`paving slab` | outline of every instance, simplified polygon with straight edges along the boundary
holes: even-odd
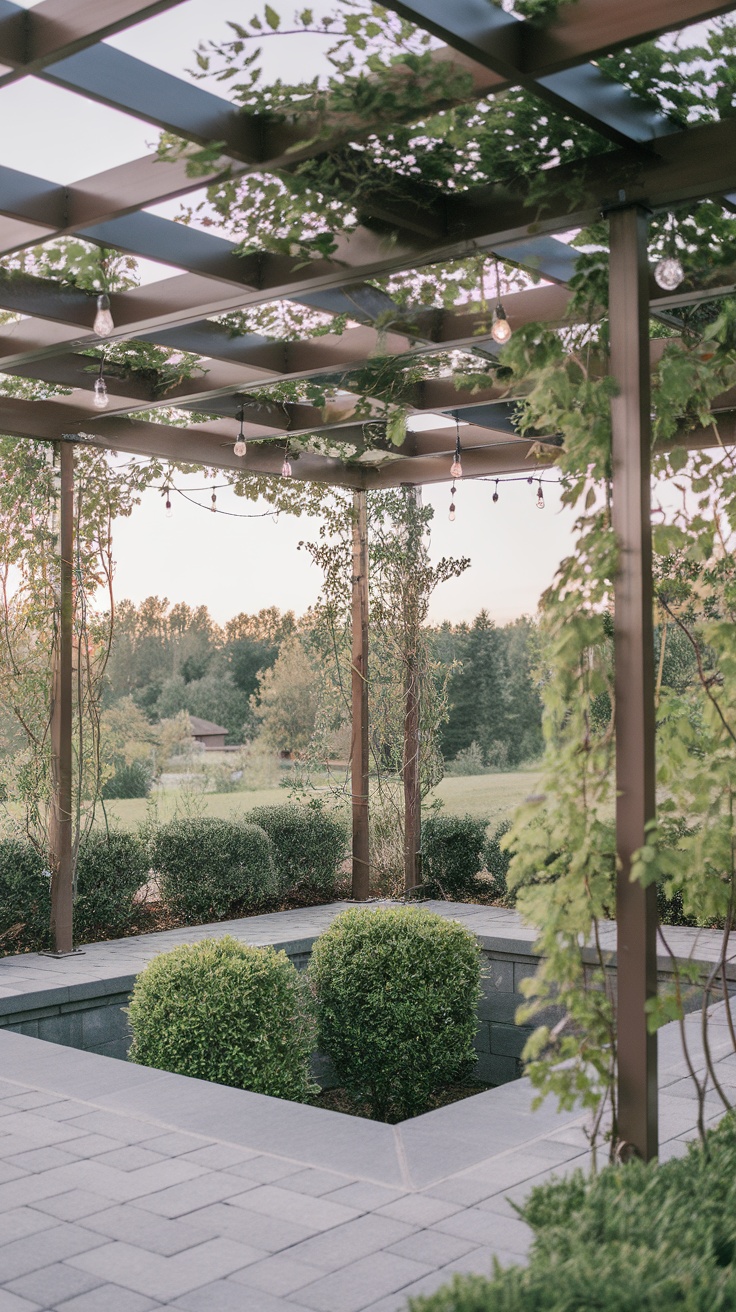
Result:
[[[533,1089],[522,1080],[392,1127],[164,1073],[0,1029],[0,1312],[145,1312],[162,1307],[201,1312],[403,1312],[409,1294],[432,1291],[460,1270],[488,1275],[492,1258],[523,1264],[531,1234],[514,1209],[534,1185],[590,1163],[582,1112],[558,1113],[550,1102],[532,1112]],[[104,987],[111,993],[173,939],[168,934],[91,946],[86,958],[0,963],[0,992],[54,991]],[[697,1106],[687,1079],[676,1025],[660,1031],[662,1158],[679,1155],[695,1132]],[[344,904],[281,917],[254,917],[238,926],[247,941],[301,943],[305,951]],[[504,941],[533,960],[533,936],[509,911],[438,904],[439,913],[464,921],[486,943]],[[736,1065],[723,1008],[715,1007],[712,1050],[724,1083],[736,1088]],[[509,993],[521,963],[500,962],[494,987]],[[684,1025],[694,1061],[703,1063],[698,1015]],[[232,927],[217,925],[176,933],[180,942],[221,934]],[[711,951],[708,938],[678,937],[678,951]],[[719,1099],[708,1096],[705,1114],[714,1123],[723,1111]]]

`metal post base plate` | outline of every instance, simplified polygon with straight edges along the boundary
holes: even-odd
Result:
[[[39,951],[38,955],[42,955],[58,959],[79,955],[85,955],[84,950],[76,948],[68,952],[59,952],[49,949]]]

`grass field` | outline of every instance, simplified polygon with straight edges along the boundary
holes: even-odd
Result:
[[[160,821],[168,820],[192,807],[199,813],[221,818],[241,817],[255,806],[279,804],[290,801],[288,789],[277,787],[260,790],[224,793],[211,793],[192,796],[175,789],[158,791],[151,802],[137,799],[108,802],[105,809],[110,820],[132,827],[144,821],[150,807],[155,809],[155,814]],[[540,777],[539,772],[531,770],[483,775],[446,777],[432,795],[443,801],[445,812],[453,814],[469,814],[475,817],[487,816],[494,825],[513,812],[514,808],[537,789]]]

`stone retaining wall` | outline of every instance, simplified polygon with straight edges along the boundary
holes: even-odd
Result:
[[[126,1059],[131,1039],[126,1011],[133,983],[132,979],[118,981],[127,986],[115,992],[101,991],[95,995],[92,981],[81,987],[87,995],[38,1007],[19,1006],[0,1015],[0,1028],[70,1047],[121,1059]],[[530,1030],[514,1025],[515,1010],[523,1000],[519,992],[519,980],[534,972],[536,961],[526,953],[501,952],[483,948],[483,993],[478,1007],[479,1027],[476,1045],[479,1054],[475,1072],[477,1078],[490,1084],[501,1084],[517,1078],[520,1072],[519,1057]],[[305,969],[310,961],[311,947],[305,952],[303,941],[296,944],[280,944],[298,969]],[[315,1076],[326,1086],[332,1082],[328,1064],[318,1058],[315,1064]],[[17,1005],[33,999],[17,998]],[[112,981],[104,980],[106,990]],[[71,984],[69,992],[73,994],[75,986]]]
[[[181,944],[229,934],[246,943],[283,949],[300,970],[307,966],[314,942],[348,903],[332,904],[88,945],[81,954],[61,959],[35,954],[0,958],[0,1028],[62,1045],[120,1059],[126,1058],[130,1038],[125,1010],[137,975],[155,955]],[[534,973],[538,959],[534,951],[535,934],[514,911],[504,908],[431,901],[427,908],[463,924],[477,937],[483,956],[483,988],[478,1010],[477,1061],[475,1073],[480,1080],[499,1085],[515,1079],[519,1073],[519,1058],[530,1029],[517,1027],[513,1020],[521,1001],[521,980]],[[721,953],[720,932],[679,928],[666,931],[674,955],[698,962],[704,976]],[[611,971],[615,973],[615,924],[605,924],[600,933]],[[672,960],[661,954],[658,960],[660,981],[672,981]],[[331,1083],[328,1064],[320,1057],[315,1063],[315,1076],[324,1084]],[[730,963],[727,973],[732,988],[736,982],[736,963]],[[693,992],[688,1010],[699,1004]],[[544,1017],[554,1023],[554,1008]]]

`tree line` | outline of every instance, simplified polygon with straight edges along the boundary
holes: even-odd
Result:
[[[327,658],[315,634],[314,617],[309,613],[302,617],[270,607],[255,614],[239,614],[220,627],[205,606],[171,605],[166,598],[150,597],[137,606],[125,600],[118,607],[104,695],[106,714],[127,698],[151,726],[186,712],[225,726],[232,746],[259,739],[273,751],[297,755],[306,750],[316,726]],[[483,609],[472,622],[427,627],[426,634],[433,662],[448,680],[448,716],[439,733],[444,759],[466,765],[469,772],[490,767],[513,767],[540,754],[542,748],[540,695],[535,667],[538,656],[537,625],[529,617],[497,627]]]

